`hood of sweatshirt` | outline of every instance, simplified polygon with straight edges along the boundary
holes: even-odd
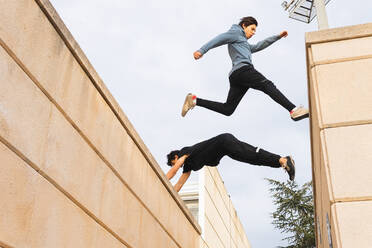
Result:
[[[237,24],[233,24],[230,29],[229,31],[233,31],[238,33],[244,38],[245,38],[246,41],[247,39],[245,35],[244,29],[239,25]]]

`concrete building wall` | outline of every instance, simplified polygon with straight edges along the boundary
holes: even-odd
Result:
[[[0,0],[0,108],[0,245],[4,247],[147,247],[199,247],[201,229],[167,179],[156,162],[71,35],[47,0]]]
[[[371,247],[372,239],[372,116],[372,23],[308,33],[306,39],[309,96],[311,116],[311,139],[314,189],[316,212],[317,236],[317,247],[325,247],[344,248],[353,247],[364,248]]]
[[[206,166],[199,171],[199,180],[196,182],[187,182],[180,191],[180,195],[197,220],[202,229],[202,233],[200,241],[200,248],[215,248],[219,247],[224,248],[247,248],[251,247],[242,225],[236,211],[233,206],[229,195],[225,187],[221,177],[216,167],[210,167]]]
[[[202,173],[200,173],[201,181],[200,197],[203,198],[200,205],[199,216],[199,223],[201,226],[203,231],[202,236],[209,248],[247,248],[251,247],[239,218],[225,187],[221,177],[216,167],[204,167]]]

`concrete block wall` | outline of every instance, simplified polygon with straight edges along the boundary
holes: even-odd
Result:
[[[372,104],[372,23],[367,24],[313,32],[306,34],[306,42],[311,122],[311,138],[314,188],[317,231],[317,247],[325,247],[344,248],[353,247],[364,248],[371,247],[372,237]]]
[[[200,197],[199,202],[199,222],[202,227],[203,231],[202,237],[209,248],[247,248],[251,247],[239,218],[225,187],[221,177],[216,167],[204,167],[202,171],[199,175],[201,188],[199,193]]]
[[[199,247],[201,229],[170,184],[156,162],[67,29],[48,0],[20,0],[14,1],[0,0],[0,95],[0,246],[7,247],[162,247]]]

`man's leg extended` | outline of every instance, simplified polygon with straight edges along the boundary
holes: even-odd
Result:
[[[216,102],[199,98],[196,99],[196,105],[199,106],[203,107],[216,112],[220,113],[224,115],[229,116],[233,113],[248,89],[247,87],[239,86],[235,86],[230,83],[230,87],[226,102],[224,103]]]
[[[219,136],[221,145],[223,146],[222,149],[226,155],[235,160],[256,165],[260,165],[278,168],[282,166],[279,161],[281,158],[281,156],[269,152],[265,150],[251,145],[246,143],[239,140],[231,134],[223,134]]]
[[[261,148],[255,147],[239,140],[232,135],[227,133],[220,135],[216,137],[220,145],[220,149],[223,155],[227,155],[231,158],[235,160],[256,165],[268,166],[275,168],[284,168],[288,174],[290,180],[294,180],[295,174],[295,165],[293,160],[291,156],[282,157],[276,154],[271,153]]]
[[[263,92],[269,96],[276,102],[289,111],[293,110],[296,106],[283,95],[270,80],[266,79],[262,74],[253,68],[248,72],[250,74],[245,76],[249,79],[248,80],[249,86],[255,89]]]
[[[245,77],[249,78],[248,83],[249,87],[259,90],[263,92],[269,96],[276,102],[289,111],[292,120],[297,121],[301,120],[309,116],[309,110],[301,106],[297,107],[282,94],[270,80],[266,79],[263,75],[253,68],[251,69]]]

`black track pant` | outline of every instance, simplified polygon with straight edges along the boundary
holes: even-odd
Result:
[[[216,102],[203,99],[197,97],[196,105],[206,108],[225,115],[229,116],[233,113],[243,97],[249,88],[252,88],[263,92],[268,95],[276,102],[282,106],[289,111],[295,108],[295,105],[288,100],[276,87],[272,82],[267,79],[260,73],[254,69],[253,65],[248,65],[240,68],[232,73],[229,78],[230,84],[230,88],[227,99],[225,103]]]
[[[225,133],[215,137],[218,141],[219,146],[220,148],[221,158],[226,155],[235,160],[255,165],[260,165],[278,168],[281,167],[279,160],[281,156],[274,154],[257,147],[255,147],[239,140],[231,134]]]

